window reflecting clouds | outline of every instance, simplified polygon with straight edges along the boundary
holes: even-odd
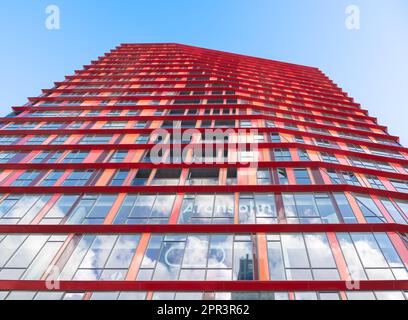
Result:
[[[139,195],[128,195],[121,206],[114,222],[116,224],[163,224],[167,223],[171,214],[176,195]]]
[[[259,245],[257,235],[235,234],[145,234],[143,245],[139,245],[140,234],[127,235],[64,235],[54,236],[37,234],[39,235],[0,235],[0,279],[8,280],[16,279],[37,280],[43,277],[53,260],[60,271],[59,278],[65,280],[125,280],[134,259],[141,262],[131,273],[136,275],[134,280],[156,281],[199,280],[229,281],[236,280],[257,280],[260,263],[266,263]],[[352,280],[408,280],[407,269],[389,237],[386,233],[340,233],[336,234],[342,251],[335,251],[325,233],[290,233],[288,234],[267,234],[265,252],[270,280],[341,280],[333,253],[342,254],[347,264],[347,270]],[[55,260],[57,254],[63,258]]]
[[[271,279],[278,280],[338,280],[339,276],[332,252],[327,238],[325,234],[284,234],[280,235],[268,235],[268,254],[270,275]]]
[[[60,275],[60,279],[67,280],[123,280],[126,276],[130,264],[134,255],[140,236],[136,235],[130,236],[101,236],[83,236],[73,250],[71,256]]]
[[[404,280],[408,279],[408,273],[397,252],[387,235],[383,233],[366,234],[361,233],[357,234],[338,234],[337,237],[339,240],[343,254],[346,260],[351,278],[357,280],[379,280],[383,279],[390,280]]]
[[[3,200],[0,205],[0,224],[28,224],[32,222],[32,221],[39,212],[52,197],[49,195],[20,195],[16,194],[14,195],[10,195]]]
[[[253,292],[153,292],[152,300],[219,300],[223,301],[232,300],[244,301],[253,300],[290,300],[289,292],[258,292]],[[345,298],[341,297],[340,292],[312,292],[294,292],[293,297],[294,300],[404,300],[408,299],[404,292],[398,291],[348,291]],[[0,293],[0,300],[83,300],[85,297],[85,292],[46,292],[24,291],[4,291]],[[90,300],[147,300],[148,296],[147,292],[92,292]]]
[[[89,194],[82,197],[80,201],[70,215],[67,221],[68,224],[102,224],[113,205],[117,197],[116,195],[93,195]]]
[[[141,266],[138,278],[143,277],[149,274],[153,275],[152,280],[192,280],[196,279],[209,280],[254,280],[253,259],[253,244],[250,237],[245,237],[229,235],[190,235],[188,236],[152,236]]]
[[[217,194],[184,194],[182,205],[177,208],[179,212],[173,212],[176,195],[172,194],[127,194],[124,201],[111,212],[114,224],[167,224],[172,213],[178,216],[178,224],[276,224],[280,223],[301,224],[334,224],[341,223],[352,224],[357,223],[357,216],[363,214],[365,220],[369,223],[382,223],[393,222],[401,224],[408,224],[408,206],[406,201],[395,199],[382,198],[376,203],[372,197],[367,195],[349,195],[349,199],[344,193],[285,193],[281,195],[272,193],[221,193]],[[41,224],[103,224],[119,194],[105,194],[19,195],[0,196],[0,224],[30,224],[38,218]],[[356,201],[359,210],[354,211],[349,201],[353,196]],[[48,212],[40,213],[42,208],[47,208]],[[388,222],[386,216],[390,217]]]
[[[214,195],[210,194],[186,194],[181,208],[179,223],[184,224],[234,224],[234,194],[218,194]]]
[[[337,211],[333,199],[327,194],[289,194],[283,194],[284,205],[287,219],[289,223],[314,224],[331,224],[339,223],[339,215],[340,211]]]
[[[277,213],[274,194],[241,194],[239,202],[239,222],[245,224],[270,224],[277,223]]]
[[[41,278],[47,269],[53,258],[63,244],[65,237],[57,238],[47,235],[8,235],[0,239],[0,280],[16,280],[20,279],[27,280],[37,280]]]

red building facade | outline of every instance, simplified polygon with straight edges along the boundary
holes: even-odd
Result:
[[[325,299],[408,299],[408,150],[382,126],[318,69],[177,44],[123,44],[86,66],[23,106],[14,107],[12,114],[0,120],[0,300],[27,299],[208,299],[274,299],[278,300]]]

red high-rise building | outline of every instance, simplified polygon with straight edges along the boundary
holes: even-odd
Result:
[[[343,299],[407,299],[408,281],[408,151],[382,126],[317,68],[308,67],[176,44],[123,44],[37,97],[30,98],[27,105],[14,107],[14,112],[0,121],[0,299]]]

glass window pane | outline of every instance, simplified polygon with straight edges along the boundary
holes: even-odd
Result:
[[[6,265],[7,268],[20,268],[24,269],[28,268],[31,263],[38,253],[42,248],[46,242],[49,236],[35,235],[31,235],[27,239],[22,245],[8,262]]]
[[[243,224],[255,224],[255,202],[251,195],[251,197],[249,198],[241,198],[239,201],[239,222]]]
[[[337,216],[337,213],[329,196],[321,194],[317,195],[315,195],[315,198],[319,213],[323,222],[328,224],[333,223],[339,223],[339,220]]]
[[[334,196],[335,198],[341,214],[345,223],[348,224],[352,224],[357,223],[357,219],[356,219],[353,211],[346,197],[343,193],[335,193]]]
[[[208,258],[208,268],[227,269],[231,269],[233,265],[233,249],[234,241],[233,236],[229,235],[212,235],[209,249]]]
[[[404,268],[404,265],[401,260],[398,254],[386,233],[375,233],[374,236],[377,241],[380,248],[382,252],[390,267],[394,268],[399,267]]]
[[[234,246],[234,275],[233,273],[234,280],[254,280],[254,270],[253,251],[252,242],[239,242],[235,241]]]
[[[277,217],[276,207],[275,202],[275,198],[274,194],[255,194],[256,212],[256,216],[259,217]]]
[[[373,235],[371,234],[351,234],[351,237],[354,243],[363,265],[366,268],[388,268],[388,265]]]
[[[209,236],[189,236],[186,244],[182,266],[184,268],[206,268],[207,264],[207,260],[209,241]]]
[[[312,268],[336,268],[336,264],[334,260],[330,246],[326,235],[322,234],[305,234],[305,240],[309,255],[310,261]]]
[[[307,255],[305,246],[302,235],[296,234],[282,234],[281,237],[284,256],[285,264],[286,268],[308,268],[310,267]]]
[[[152,212],[151,216],[154,217],[168,217],[172,214],[171,213],[175,199],[175,195],[158,195],[156,199],[155,203],[152,209]]]
[[[285,271],[282,251],[280,242],[269,242],[268,245],[268,257],[270,276],[271,280],[285,280]]]
[[[117,236],[96,236],[96,237],[91,246],[88,252],[85,256],[79,268],[87,268],[91,269],[102,268],[104,267],[107,260],[116,241]]]
[[[401,214],[390,200],[382,199],[381,201],[383,205],[384,205],[388,212],[392,217],[396,223],[403,224],[407,224],[407,221],[403,218]],[[398,202],[397,203],[398,205]],[[401,209],[401,206],[400,207]]]
[[[352,238],[351,240],[350,235],[341,233],[336,235],[338,239],[344,256],[347,263],[349,274],[350,272],[351,279],[356,280],[366,280],[367,278],[365,272],[353,243]]]
[[[129,267],[133,257],[140,238],[139,236],[132,236],[120,236],[117,241],[114,248],[111,253],[105,267],[113,269],[121,268],[126,269]]]
[[[227,195],[217,194],[215,198],[214,211],[214,217],[233,217],[234,215],[234,195]]]

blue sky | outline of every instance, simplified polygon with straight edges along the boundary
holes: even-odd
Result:
[[[10,106],[24,104],[28,96],[38,95],[41,89],[51,87],[54,81],[59,81],[121,42],[176,42],[319,67],[331,78],[359,102],[385,125],[389,126],[391,134],[400,136],[404,145],[408,146],[408,40],[408,1],[404,0],[226,0],[142,0],[124,1],[71,0],[67,1],[49,0],[7,0],[0,3],[0,30],[2,46],[0,52],[0,114],[4,115],[10,112]],[[61,12],[61,29],[50,31],[45,26],[46,15],[45,8],[51,4],[57,5]],[[345,10],[348,5],[356,5],[360,8],[361,30],[348,30],[345,25],[346,15]]]

